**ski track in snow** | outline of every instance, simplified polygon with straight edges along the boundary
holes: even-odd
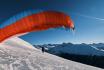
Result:
[[[26,45],[24,46],[18,43],[19,45],[19,47],[18,47],[13,44],[15,46],[11,46],[10,43],[9,44],[8,46],[6,43],[6,46],[4,42],[4,44],[0,44],[0,70],[104,70],[96,67],[95,67],[83,64],[68,60],[61,58],[51,54],[46,53],[42,53],[40,50],[26,47]],[[19,38],[13,38],[20,41],[21,42],[24,40],[17,39]],[[28,45],[29,44],[25,42],[25,43],[23,42],[23,43]],[[13,41],[15,40],[11,39],[9,42],[12,40]],[[7,44],[8,40],[7,42],[6,42]]]

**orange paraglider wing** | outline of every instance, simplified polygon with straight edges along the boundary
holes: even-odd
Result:
[[[1,42],[8,38],[17,34],[25,33],[33,31],[37,31],[46,30],[50,28],[55,28],[64,26],[65,27],[70,28],[74,28],[74,25],[71,20],[69,16],[61,12],[51,11],[42,11],[44,12],[40,12],[29,15],[22,18],[9,25],[6,26],[1,29],[0,30],[0,42]]]

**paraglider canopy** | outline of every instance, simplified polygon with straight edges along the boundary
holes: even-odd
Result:
[[[40,12],[31,14],[20,19],[15,22],[14,22],[11,24],[6,26],[1,29],[0,30],[0,42],[4,41],[6,39],[11,37],[12,36],[18,35],[19,33],[19,35],[23,33],[28,33],[34,31],[34,32],[44,30],[46,30],[51,28],[55,28],[62,27],[70,29],[70,28],[73,29],[74,29],[74,25],[72,21],[69,16],[61,12],[53,11],[42,11]]]

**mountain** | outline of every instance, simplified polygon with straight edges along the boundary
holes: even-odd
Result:
[[[48,48],[48,52],[54,54],[66,53],[80,55],[91,55],[94,56],[92,55],[100,56],[104,56],[104,51],[99,48],[103,47],[104,49],[103,45],[104,46],[103,44],[84,44],[86,43],[79,44],[65,43],[61,44],[53,44],[41,45],[43,46],[47,48]],[[100,45],[102,47],[96,47]],[[39,46],[38,45],[38,47],[39,47]]]
[[[104,51],[104,43],[96,43],[98,44],[94,43],[89,45],[96,47],[102,51]]]
[[[104,43],[95,43],[91,44],[88,45],[90,45],[98,47],[104,47]]]
[[[95,67],[83,64],[68,60],[61,58],[51,54],[45,53],[43,53],[39,50],[35,48],[30,44],[19,38],[16,37],[14,38],[9,39],[2,43],[0,43],[0,70],[104,70],[96,67]]]

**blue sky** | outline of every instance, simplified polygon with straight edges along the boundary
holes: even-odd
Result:
[[[52,29],[44,31],[38,32],[33,32],[23,36],[21,38],[33,44],[39,44],[56,43],[70,42],[75,43],[93,43],[104,42],[104,10],[104,0],[11,0],[7,2],[7,0],[4,0],[0,2],[0,25],[2,25],[4,21],[6,21],[11,17],[17,14],[22,12],[22,11],[34,9],[35,10],[54,10],[63,12],[69,14],[72,19],[75,25],[76,29],[75,33],[74,35],[72,31],[68,31],[57,29]]]

